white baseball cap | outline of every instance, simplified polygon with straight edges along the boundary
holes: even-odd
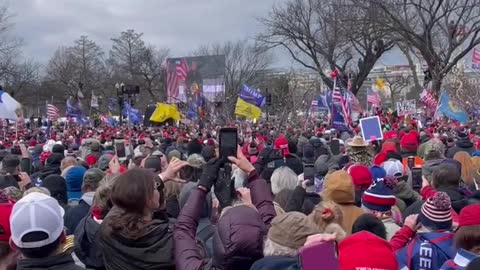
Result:
[[[396,177],[394,178],[402,177],[404,174],[404,168],[402,162],[398,161],[400,160],[393,159],[389,159],[382,164],[383,169],[386,171],[386,175],[389,176]]]
[[[64,222],[63,218],[65,211],[59,204],[56,199],[44,194],[36,192],[34,192],[27,195],[14,204],[10,218],[11,234],[11,238],[17,247],[22,248],[37,248],[45,246],[52,243],[57,240],[64,230]],[[34,232],[42,232],[48,235],[47,238],[39,241],[31,242],[25,242],[21,240],[25,235]]]

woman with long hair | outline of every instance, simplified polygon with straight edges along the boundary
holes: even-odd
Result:
[[[105,269],[175,269],[173,256],[173,243],[172,230],[165,215],[156,215],[157,210],[164,207],[165,201],[163,190],[164,186],[162,180],[151,171],[143,169],[131,169],[116,178],[111,191],[112,208],[107,215],[101,225],[101,238],[100,242],[103,250]]]

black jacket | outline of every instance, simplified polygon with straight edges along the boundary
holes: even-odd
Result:
[[[65,226],[67,229],[67,234],[70,234],[69,235],[74,233],[77,226],[83,218],[84,219],[88,214],[90,209],[90,205],[85,202],[84,200],[80,200],[78,205],[72,207],[67,210],[64,216],[64,220]]]
[[[151,269],[160,270],[174,270],[173,230],[170,225],[168,219],[153,219],[148,226],[144,235],[139,236],[135,239],[128,238],[117,232],[111,232],[111,229],[108,227],[109,219],[115,211],[123,211],[114,207],[101,224],[101,231],[100,244],[103,251],[105,268],[109,270],[133,270],[142,269],[147,270]]]
[[[76,228],[74,235],[75,235],[74,250],[75,253],[79,259],[87,268],[98,269],[105,269],[103,258],[103,254],[102,250],[99,245],[100,237],[100,224],[95,221],[92,217],[88,216],[82,219]]]
[[[457,141],[455,146],[448,149],[446,155],[447,158],[453,158],[456,153],[462,151],[468,152],[470,154],[474,152],[475,150],[475,148],[472,142],[467,138],[462,138]]]
[[[75,264],[71,254],[67,253],[63,253],[58,255],[40,259],[22,259],[17,262],[17,270],[83,270],[85,269]]]

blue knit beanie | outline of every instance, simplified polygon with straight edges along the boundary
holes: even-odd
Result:
[[[75,166],[73,167],[68,169],[68,170],[65,176],[65,180],[67,185],[67,189],[68,199],[80,199],[82,195],[82,194],[81,190],[83,181],[83,177],[86,171],[86,168],[82,166]]]

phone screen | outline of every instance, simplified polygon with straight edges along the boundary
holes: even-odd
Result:
[[[222,158],[226,158],[229,156],[237,156],[237,147],[238,143],[237,140],[238,138],[237,129],[233,128],[226,128],[220,130],[219,142],[220,150],[220,157]]]
[[[126,153],[125,144],[122,140],[122,142],[115,142],[115,153],[118,158],[126,158]]]
[[[315,174],[316,174],[315,168],[313,164],[305,164],[304,167],[304,180],[308,180],[308,181],[307,185],[310,186],[314,185]]]
[[[411,169],[412,177],[412,188],[417,191],[421,191],[420,190],[422,186],[422,169],[420,168],[415,168],[415,167]]]

